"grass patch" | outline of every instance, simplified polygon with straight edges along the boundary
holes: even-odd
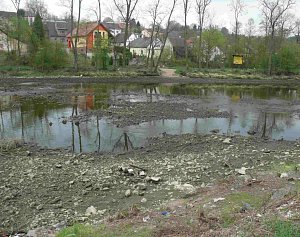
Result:
[[[242,209],[244,205],[250,205],[251,210],[252,209],[258,209],[262,207],[269,196],[265,195],[265,196],[246,193],[247,192],[239,192],[227,195],[225,200],[221,207],[221,216],[224,223],[224,226],[227,227],[234,223],[236,220],[236,214],[241,212]]]
[[[95,227],[87,225],[80,224],[76,224],[72,226],[64,229],[58,233],[57,237],[117,237],[115,236],[122,237],[149,237],[153,235],[153,231],[151,229],[143,227],[144,228],[136,228],[130,225],[122,226],[113,229],[107,227],[103,225],[99,227]]]
[[[293,223],[289,221],[285,221],[277,220],[278,221],[273,221],[267,224],[272,233],[274,233],[273,237],[300,237],[300,226]]]
[[[277,164],[272,167],[272,170],[278,173],[278,174],[285,173],[286,173],[299,170],[299,168],[300,168],[298,164],[292,163],[286,163],[284,164]]]
[[[0,151],[3,152],[9,151],[17,148],[21,146],[22,146],[23,142],[22,140],[16,139],[2,139],[4,140],[0,140]]]

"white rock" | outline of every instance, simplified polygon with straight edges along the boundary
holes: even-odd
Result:
[[[215,204],[216,202],[217,204],[217,202],[225,200],[225,198],[216,198],[213,200]]]
[[[162,180],[161,179],[160,177],[151,177],[150,180],[151,181],[154,183],[158,183]]]
[[[247,168],[243,167],[239,169],[235,169],[236,172],[241,175],[246,175],[246,172]]]
[[[128,169],[128,173],[132,175],[133,173],[134,175],[134,170],[132,169]]]
[[[147,201],[146,197],[145,199],[144,197],[141,201],[141,203],[146,203]]]
[[[175,186],[175,189],[188,193],[192,193],[195,192],[196,189],[193,185],[189,184],[186,183],[186,184],[181,185],[179,184]]]
[[[97,209],[93,206],[91,206],[87,208],[85,215],[88,216],[94,215],[97,214]]]
[[[142,171],[138,174],[143,177],[147,175],[146,174],[144,171]]]
[[[225,144],[231,144],[231,139],[230,138],[226,138],[223,142]]]
[[[280,176],[280,178],[288,178],[288,174],[286,173],[282,173]]]
[[[147,217],[143,217],[143,222],[148,222],[150,220],[150,216],[145,216]]]
[[[131,195],[131,190],[129,188],[127,191],[126,189],[125,196],[126,197],[132,196]]]

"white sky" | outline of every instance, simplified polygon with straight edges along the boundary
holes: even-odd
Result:
[[[230,10],[229,4],[231,0],[212,0],[212,3],[209,8],[209,12],[210,18],[213,24],[221,27],[225,26],[230,30],[232,30],[233,20],[233,16]],[[245,26],[249,18],[254,18],[256,25],[258,25],[260,21],[260,7],[259,0],[244,0],[246,7],[245,11],[241,18],[242,28]],[[150,5],[153,0],[140,0],[135,13],[133,17],[138,19],[143,25],[148,26],[150,22],[149,18],[146,12]],[[59,16],[61,16],[68,10],[59,4],[60,0],[43,0],[48,7],[48,11],[52,14]],[[96,20],[95,14],[89,9],[93,8],[95,9],[97,5],[97,0],[83,0],[83,18],[92,20]],[[102,19],[107,16],[111,16],[111,10],[113,1],[109,0],[102,0]],[[179,3],[174,14],[173,19],[182,24],[183,24],[183,11],[182,0],[178,0]],[[11,0],[0,0],[0,10],[10,11],[14,10]],[[197,23],[197,16],[195,12],[195,7],[191,7],[189,12],[188,23],[190,24]],[[300,18],[300,15],[298,9],[300,9],[300,0],[296,0],[297,4],[294,8],[293,13],[295,14],[296,18]],[[163,0],[163,4],[170,7],[172,0]],[[21,6],[24,6],[26,0],[21,0]],[[114,16],[115,20],[118,16],[117,11]],[[190,2],[195,2],[195,0],[191,0]]]

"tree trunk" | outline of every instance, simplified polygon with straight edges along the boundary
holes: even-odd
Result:
[[[78,36],[80,24],[81,12],[81,6],[82,0],[79,0],[78,18],[77,22],[77,26],[75,39],[74,56],[74,69],[77,73],[78,69],[78,51],[77,47],[78,41]]]
[[[171,18],[173,14],[176,4],[177,0],[173,0],[173,4],[168,18],[165,36],[163,42],[162,48],[155,66],[155,70],[153,71],[158,72],[158,69],[161,59],[166,43],[167,39],[168,39],[170,24]]]
[[[185,51],[185,58],[186,70],[188,70],[188,50],[187,39],[188,35],[187,28],[187,21],[188,5],[188,0],[185,0],[184,3],[184,11],[185,17],[184,15],[185,27],[184,37],[185,43],[184,41]]]

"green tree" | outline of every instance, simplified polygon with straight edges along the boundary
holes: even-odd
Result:
[[[35,34],[40,41],[43,41],[45,37],[44,30],[43,26],[42,19],[39,13],[37,13],[35,17],[35,19],[32,25],[32,30],[34,35]]]
[[[94,66],[95,66],[97,70],[101,69],[106,70],[108,65],[109,59],[108,55],[107,40],[100,37],[97,37],[95,41],[95,45],[93,51],[93,58],[92,62]]]
[[[211,61],[213,61],[220,57],[223,52],[223,50],[226,40],[224,36],[221,31],[217,28],[213,26],[210,26],[208,30],[203,31],[203,33],[202,37],[203,43],[202,42],[204,60],[202,60],[206,62],[206,66],[209,67]]]
[[[273,60],[274,68],[276,73],[285,73],[283,74],[297,73],[299,72],[300,64],[300,46],[297,44],[293,42],[286,42],[281,48],[278,53],[277,53],[273,56]]]
[[[63,45],[57,42],[53,42],[46,40],[44,40],[35,56],[34,65],[37,69],[44,71],[45,70],[47,71],[53,69],[57,69],[65,67],[68,61],[68,56]]]

